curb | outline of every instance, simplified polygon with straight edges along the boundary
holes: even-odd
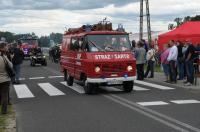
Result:
[[[172,87],[177,88],[187,89],[190,90],[188,89],[195,90],[200,90],[199,83],[200,83],[200,79],[198,79],[198,83],[195,87],[194,85],[190,86],[184,86],[183,84],[179,84],[182,82],[178,82],[177,84],[172,84],[160,81],[161,82],[156,81],[152,79],[145,79],[144,81],[152,83],[155,83],[161,85]]]

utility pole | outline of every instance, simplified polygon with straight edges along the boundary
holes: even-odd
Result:
[[[148,40],[149,45],[151,45],[151,38],[152,40],[151,34],[151,30],[150,17],[149,4],[149,0],[144,0],[140,0],[140,40],[144,39],[143,38],[143,27],[144,15],[143,11],[144,13],[143,6],[144,1],[145,1],[146,9],[146,14],[147,22],[147,26]]]
[[[139,39],[142,40],[143,38],[143,0],[140,0],[140,34]]]

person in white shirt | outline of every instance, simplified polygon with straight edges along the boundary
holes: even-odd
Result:
[[[177,73],[177,63],[176,65],[177,61],[178,53],[178,49],[176,45],[175,44],[174,40],[170,40],[169,45],[170,43],[171,49],[170,47],[169,54],[167,60],[169,63],[170,71],[169,69],[170,77],[170,82],[172,83],[176,83]]]
[[[147,63],[147,69],[144,76],[146,79],[146,77],[151,78],[155,77],[154,76],[154,70],[155,56],[155,51],[153,47],[154,46],[151,46],[147,53],[146,57]],[[151,72],[150,76],[148,76],[149,72]]]

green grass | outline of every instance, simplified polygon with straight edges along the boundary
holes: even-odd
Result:
[[[6,123],[8,122],[6,122],[9,117],[10,119],[10,115],[12,115],[14,113],[13,110],[12,106],[10,104],[8,107],[8,114],[2,115],[0,112],[0,132],[4,132],[6,128],[7,124]],[[0,109],[1,111],[1,107],[0,105]]]

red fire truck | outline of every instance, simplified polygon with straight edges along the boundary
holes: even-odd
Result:
[[[84,86],[83,86],[86,94],[93,94],[97,92],[99,86],[108,86],[119,85],[123,86],[123,90],[126,92],[131,92],[134,85],[134,81],[136,77],[136,61],[133,54],[131,50],[131,46],[128,33],[127,33],[122,30],[112,30],[112,23],[100,23],[91,26],[89,25],[85,25],[80,28],[74,29],[70,29],[66,31],[63,37],[61,59],[61,69],[64,74],[64,78],[68,85],[72,87],[74,79],[78,80],[83,82]]]
[[[30,54],[31,50],[32,50],[38,47],[38,39],[35,37],[33,37],[29,35],[30,36],[26,35],[22,35],[24,36],[20,39],[21,44],[22,42],[21,47],[24,53],[24,57],[30,57]]]

